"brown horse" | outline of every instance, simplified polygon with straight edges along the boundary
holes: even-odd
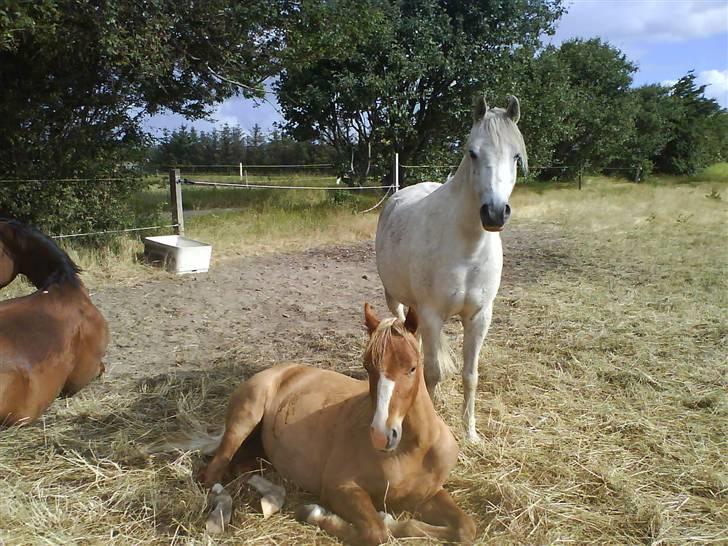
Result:
[[[0,425],[28,424],[38,418],[59,394],[73,395],[104,371],[102,360],[108,343],[108,325],[98,309],[93,305],[85,288],[78,275],[79,269],[64,251],[49,238],[38,231],[14,220],[0,219],[0,289],[8,284],[19,274],[25,275],[38,290],[29,295],[0,302]]]
[[[425,385],[418,341],[414,335],[417,325],[416,313],[411,308],[404,322],[393,318],[379,320],[370,306],[365,304],[365,323],[370,335],[364,358],[369,381],[357,380],[332,371],[292,364],[278,365],[255,375],[236,389],[228,407],[224,433],[214,457],[200,477],[208,485],[219,483],[240,450],[249,450],[251,444],[262,439],[263,454],[283,476],[320,497],[332,513],[317,505],[303,506],[296,516],[349,543],[379,544],[387,540],[389,530],[395,537],[429,537],[444,541],[472,542],[475,534],[475,523],[455,503],[443,486],[458,457],[458,446],[452,433],[435,411]],[[396,521],[381,510],[409,511],[418,519]]]

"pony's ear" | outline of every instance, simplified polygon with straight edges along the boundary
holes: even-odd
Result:
[[[364,307],[365,323],[369,334],[373,333],[376,329],[380,322],[373,309],[369,303],[365,303]]]
[[[409,307],[406,317],[404,325],[407,330],[413,334],[417,333],[418,323],[418,318],[416,312],[413,307]]]
[[[477,95],[474,100],[473,109],[472,116],[473,114],[473,121],[476,122],[480,121],[485,115],[488,109],[488,106],[484,95]]]
[[[508,103],[506,110],[506,114],[513,122],[517,124],[520,118],[520,105],[519,101],[516,96],[510,95],[507,97]]]

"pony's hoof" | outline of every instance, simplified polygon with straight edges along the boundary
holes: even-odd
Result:
[[[295,513],[295,517],[298,521],[305,522],[312,524],[316,524],[321,519],[329,513],[322,507],[316,504],[309,504],[307,505],[303,505],[298,508]]]
[[[395,519],[389,514],[385,512],[381,511],[380,510],[379,515],[382,521],[388,526],[395,522]]]
[[[209,495],[209,502],[211,510],[206,521],[206,529],[209,534],[222,534],[231,521],[232,511],[232,497],[226,492],[221,484],[216,483],[213,487]]]

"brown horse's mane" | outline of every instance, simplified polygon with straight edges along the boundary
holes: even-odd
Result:
[[[0,240],[12,254],[15,261],[23,264],[22,272],[37,289],[44,290],[53,285],[62,285],[67,284],[73,287],[79,287],[81,283],[79,276],[81,269],[52,239],[37,229],[16,220],[0,217]],[[7,229],[1,229],[4,225]]]
[[[380,362],[389,343],[393,335],[403,337],[419,355],[419,343],[415,336],[408,331],[402,321],[393,317],[381,319],[379,324],[370,337],[364,353],[364,362]]]

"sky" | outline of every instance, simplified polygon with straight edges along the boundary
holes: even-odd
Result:
[[[567,3],[568,12],[561,18],[555,35],[545,41],[556,46],[567,39],[600,37],[623,51],[639,69],[634,75],[634,85],[653,83],[672,84],[691,69],[695,71],[699,84],[707,84],[706,95],[716,99],[723,107],[728,108],[728,0],[572,0]],[[274,96],[269,94],[268,98],[273,104],[237,98],[226,101],[216,108],[210,119],[191,122],[176,114],[160,114],[149,119],[145,125],[153,132],[176,128],[184,124],[202,130],[207,130],[227,124],[238,125],[248,133],[256,123],[268,132],[274,123],[282,121],[275,104]]]

